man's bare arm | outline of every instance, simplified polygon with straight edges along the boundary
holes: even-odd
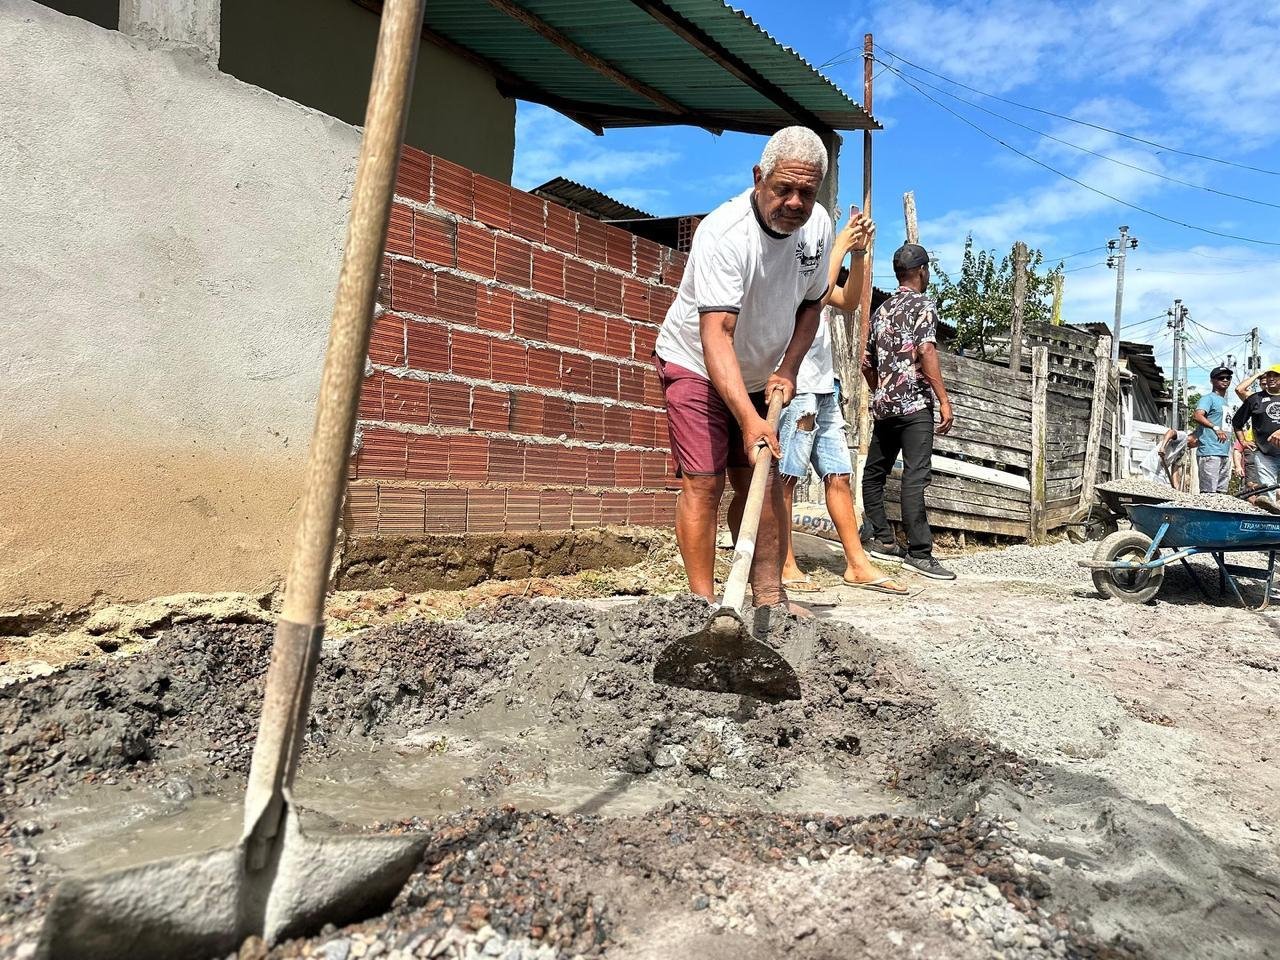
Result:
[[[1253,374],[1237,385],[1234,389],[1237,396],[1242,402],[1248,400],[1252,392],[1249,388],[1262,376],[1260,371]]]
[[[750,451],[761,438],[768,442],[774,457],[780,459],[780,450],[776,433],[756,411],[749,397],[733,345],[737,313],[714,311],[700,314],[700,335],[709,379],[741,428],[746,448]]]
[[[775,378],[789,381],[790,390],[784,398],[788,403],[795,393],[795,383],[801,363],[811,347],[818,328],[822,306],[820,302],[803,305],[797,310],[793,333],[777,372],[771,379],[771,384]],[[772,390],[772,385],[766,387],[766,394]]]
[[[932,342],[924,342],[917,349],[921,373],[928,383],[939,401],[940,422],[936,431],[940,435],[947,433],[951,428],[953,421],[952,407],[944,383],[937,354],[936,345]]]

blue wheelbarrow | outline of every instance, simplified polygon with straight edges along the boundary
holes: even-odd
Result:
[[[1167,565],[1180,561],[1206,600],[1212,600],[1187,559],[1198,554],[1210,554],[1219,569],[1219,595],[1225,595],[1228,587],[1241,606],[1249,608],[1240,591],[1236,578],[1266,581],[1263,599],[1255,609],[1265,609],[1271,596],[1280,541],[1280,516],[1219,511],[1172,505],[1131,504],[1126,507],[1133,528],[1112,533],[1100,543],[1092,559],[1079,561],[1081,566],[1092,570],[1093,585],[1105,596],[1135,603],[1147,603],[1159,592]],[[1267,567],[1251,567],[1225,562],[1226,553],[1261,552],[1268,555]],[[1248,491],[1251,497],[1278,487]]]

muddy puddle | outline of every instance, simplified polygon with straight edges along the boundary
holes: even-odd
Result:
[[[296,794],[308,828],[424,831],[431,839],[421,867],[388,913],[361,925],[278,946],[279,956],[667,957],[1056,956],[1264,956],[1280,935],[1276,881],[1265,873],[1180,873],[1184,881],[1218,882],[1221,907],[1242,929],[1236,954],[1145,950],[1159,916],[1136,916],[1095,931],[1090,916],[1124,894],[1088,874],[1113,853],[1129,809],[1125,797],[1109,797],[1103,808],[1085,785],[1062,786],[1056,770],[991,743],[953,723],[955,691],[916,664],[835,619],[762,623],[770,641],[795,661],[806,697],[776,706],[653,685],[650,672],[661,644],[703,625],[709,608],[691,597],[589,605],[506,599],[452,623],[409,622],[326,640]],[[175,628],[130,661],[88,664],[0,691],[0,727],[5,735],[4,816],[6,955],[22,955],[56,879],[233,842],[271,636],[265,625],[202,625]],[[1054,845],[1053,835],[1015,826],[1031,810],[1049,818],[1088,809],[1094,844]],[[1160,861],[1144,863],[1143,890],[1152,897],[1172,872]]]

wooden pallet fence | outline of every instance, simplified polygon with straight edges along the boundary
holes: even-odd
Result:
[[[1024,368],[1016,371],[994,361],[943,354],[939,361],[956,416],[952,433],[935,438],[933,480],[924,498],[932,527],[1025,538],[1035,542],[1066,523],[1093,496],[1096,484],[1117,476],[1119,396],[1117,376],[1109,361],[1110,342],[1070,328],[1028,324]],[[898,472],[886,487],[886,511],[891,520],[900,521]]]

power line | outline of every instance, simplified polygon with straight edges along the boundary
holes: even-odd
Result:
[[[1063,273],[1067,274],[1093,268],[1099,266],[1106,265],[1106,260],[1100,261],[1085,266],[1077,267],[1068,270],[1064,270]]]
[[[1058,137],[1006,116],[916,77],[912,77],[916,82],[926,87],[997,118],[1005,121],[1044,138],[1090,155],[1168,182],[1217,195],[1250,203],[1280,209],[1280,204],[1242,195],[1232,193],[1164,174],[1117,158]],[[885,63],[876,58],[876,63]],[[889,69],[889,65],[885,64],[885,69]]]
[[[1104,246],[1095,246],[1075,253],[1060,257],[1043,257],[1043,262],[1048,263],[1057,261],[1060,262],[1090,253],[1106,249]]]
[[[1248,338],[1251,335],[1249,331],[1244,332],[1243,334],[1231,333],[1215,330],[1189,317],[1194,325],[1205,331],[1215,335],[1244,339]]]
[[[979,95],[1017,107],[1094,129],[1157,148],[1162,151],[1204,160],[1273,176],[1280,176],[1280,172],[1207,155],[1186,151],[1094,123],[1019,102],[988,93],[935,72],[901,57],[879,44],[874,44],[877,48],[895,59],[925,73]]]
[[[1168,314],[1163,312],[1154,316],[1141,321],[1137,321],[1122,325],[1121,329],[1126,330],[1142,326],[1157,320],[1167,320]]]
[[[1203,233],[1244,242],[1280,247],[1280,241],[1273,241],[1228,234],[1175,219],[1122,199],[1084,182],[1013,146],[924,91],[894,67],[890,69],[920,95],[998,144],[1062,178],[1116,203],[1165,222]]]

